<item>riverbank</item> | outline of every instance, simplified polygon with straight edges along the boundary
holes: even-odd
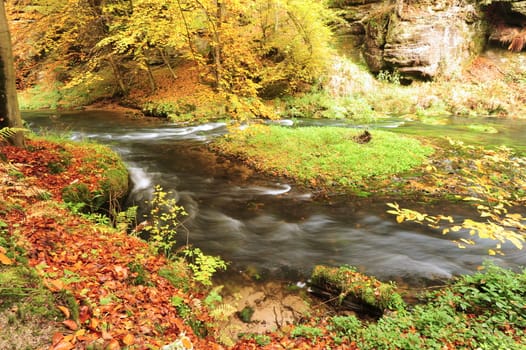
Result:
[[[203,297],[199,288],[193,284],[190,276],[184,283],[192,287],[186,293],[159,275],[178,275],[186,273],[160,255],[154,254],[147,243],[127,234],[126,230],[112,228],[108,217],[92,212],[81,214],[83,206],[63,202],[69,194],[63,189],[74,184],[83,184],[91,190],[104,186],[100,175],[108,172],[104,166],[113,153],[107,149],[97,157],[88,146],[64,144],[40,140],[28,142],[28,150],[15,152],[7,146],[0,147],[0,152],[8,159],[8,163],[0,163],[0,184],[2,217],[0,231],[1,285],[0,348],[39,348],[62,349],[83,348],[106,349],[158,347],[187,339],[198,348],[218,348],[215,342],[198,338],[170,300],[179,298],[192,309],[192,319],[199,323],[208,320],[206,310],[197,306]],[[58,177],[49,159],[65,160]],[[97,165],[92,169],[101,174],[81,171],[90,167],[95,159]],[[62,158],[58,157],[57,150],[62,150]]]
[[[196,348],[271,349],[276,347],[321,349],[328,346],[332,348],[368,349],[380,347],[429,347],[439,343],[453,348],[460,347],[474,348],[504,344],[511,347],[524,342],[524,309],[516,302],[523,299],[525,273],[517,274],[489,266],[484,267],[488,273],[462,278],[458,283],[435,294],[423,297],[429,303],[413,308],[397,304],[398,311],[384,314],[377,322],[360,318],[344,309],[326,309],[321,315],[311,308],[318,302],[305,296],[312,303],[309,307],[298,298],[285,294],[279,304],[255,289],[232,290],[230,294],[245,293],[245,298],[222,299],[221,288],[208,289],[196,284],[188,267],[178,262],[171,262],[156,253],[145,242],[113,228],[99,216],[74,214],[59,201],[60,191],[46,185],[55,184],[50,168],[41,164],[40,159],[47,159],[46,150],[55,150],[57,146],[42,142],[32,158],[27,157],[17,165],[2,162],[0,167],[2,202],[0,267],[3,298],[0,339],[8,347],[27,346],[57,349],[86,348],[105,349],[160,347],[171,343],[174,348]],[[281,313],[272,329],[256,327],[270,320],[269,307],[278,306],[293,313]],[[72,163],[72,168],[65,166],[60,177],[76,183],[75,167]],[[68,148],[76,161],[82,162],[86,155]],[[361,275],[366,287],[377,286],[376,280]],[[33,177],[35,169],[50,171]],[[253,330],[237,339],[241,329]],[[243,313],[231,312],[234,306],[242,308]],[[493,328],[492,337],[486,335],[487,326]],[[352,270],[343,269],[343,278]],[[240,328],[224,327],[225,322]],[[42,330],[28,334],[30,328]],[[281,295],[275,290],[269,289],[273,295]],[[430,332],[437,327],[441,332]],[[393,345],[393,339],[400,339]]]
[[[414,80],[409,86],[402,85],[396,72],[374,76],[362,65],[342,56],[334,56],[331,68],[320,79],[320,83],[302,92],[290,95],[284,92],[271,99],[247,98],[214,90],[211,86],[200,81],[198,68],[187,61],[173,67],[178,79],[167,79],[172,74],[163,67],[153,68],[152,73],[156,79],[163,82],[154,92],[150,92],[146,82],[132,87],[127,96],[115,97],[104,81],[97,82],[98,90],[85,93],[82,86],[64,89],[53,81],[53,75],[43,75],[47,80],[20,92],[19,98],[23,110],[88,108],[92,105],[107,108],[130,108],[133,115],[137,110],[146,115],[161,117],[178,122],[203,122],[220,119],[230,119],[245,120],[253,118],[325,118],[370,121],[390,115],[405,115],[409,117],[423,119],[433,116],[461,116],[465,117],[484,116],[519,119],[526,118],[526,101],[525,56],[520,53],[513,53],[503,49],[490,49],[472,60],[458,77],[427,82]],[[85,97],[79,99],[79,94]]]

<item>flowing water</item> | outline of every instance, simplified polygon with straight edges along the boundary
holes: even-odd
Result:
[[[211,123],[195,126],[180,126],[155,120],[131,120],[116,112],[100,111],[85,111],[57,114],[42,112],[25,113],[25,118],[33,129],[65,132],[74,140],[89,139],[108,144],[120,154],[128,166],[134,185],[127,202],[144,206],[144,201],[151,196],[154,185],[159,184],[167,191],[172,191],[189,214],[185,219],[189,242],[209,254],[216,254],[231,262],[233,270],[250,270],[264,275],[297,279],[307,276],[315,264],[350,264],[382,279],[392,279],[414,284],[474,271],[488,257],[486,251],[494,243],[480,241],[476,246],[460,249],[450,240],[455,237],[413,224],[397,224],[392,215],[386,213],[385,199],[366,198],[316,199],[309,193],[297,188],[292,184],[259,175],[248,169],[207,151],[204,145],[228,131],[224,123]],[[453,118],[444,125],[426,125],[408,120],[402,121],[398,119],[359,127],[376,128],[389,128],[397,132],[428,134],[433,135],[466,136],[469,142],[514,145],[524,150],[525,142],[520,141],[526,131],[526,123],[515,121],[491,121],[489,125],[498,129],[500,133],[488,134],[476,133],[465,128],[469,121]],[[457,217],[468,217],[474,214],[468,207],[444,208],[444,204],[405,203],[403,198],[394,198],[398,202],[429,213],[454,212]],[[500,264],[506,266],[526,265],[526,254],[507,247],[505,256],[494,258]],[[317,125],[321,121],[281,121],[286,125],[296,124]],[[324,121],[323,125],[334,124],[348,128],[345,123]],[[179,242],[186,242],[186,230],[181,230]]]

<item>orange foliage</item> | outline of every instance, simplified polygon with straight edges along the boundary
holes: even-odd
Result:
[[[35,266],[44,279],[44,285],[52,292],[67,290],[73,294],[79,307],[79,318],[74,321],[72,311],[62,305],[57,306],[65,316],[63,332],[54,335],[51,349],[83,349],[95,341],[104,342],[104,348],[118,349],[132,345],[139,350],[149,346],[158,347],[173,342],[183,331],[198,348],[214,348],[217,344],[205,339],[198,339],[180,317],[170,300],[173,296],[182,296],[185,300],[197,296],[185,295],[156,273],[167,263],[165,257],[151,255],[145,242],[130,236],[124,232],[111,234],[100,231],[81,218],[74,216],[62,208],[53,206],[46,210],[30,192],[21,192],[18,186],[1,186],[2,198],[17,198],[17,203],[23,206],[24,210],[10,210],[4,219],[11,233],[15,224],[26,242],[31,266]],[[82,177],[77,171],[76,162],[82,162],[84,155],[81,149],[68,150],[73,154],[70,166],[59,175],[50,173],[46,162],[56,160],[62,146],[42,141],[31,141],[29,146],[39,151],[32,152],[7,146],[0,149],[11,162],[16,162],[19,170],[26,176],[25,181],[29,181],[50,192],[58,199],[59,189]],[[134,275],[127,266],[139,262],[148,274],[151,282],[147,285],[134,285]],[[7,166],[0,166],[0,178],[11,185],[16,179],[8,174]],[[63,270],[74,274],[77,278],[69,281]],[[95,187],[97,178],[85,179],[81,181],[91,181]],[[209,317],[204,314],[196,316],[205,321]]]

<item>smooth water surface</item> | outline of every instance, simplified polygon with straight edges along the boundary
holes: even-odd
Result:
[[[494,242],[479,242],[476,247],[460,249],[451,241],[454,237],[414,224],[397,224],[392,215],[386,213],[385,200],[370,198],[315,200],[310,193],[299,190],[291,183],[280,183],[271,178],[266,178],[207,151],[203,145],[226,133],[227,129],[224,123],[210,123],[197,126],[180,126],[159,121],[130,120],[117,113],[96,111],[57,114],[33,112],[24,114],[33,129],[66,132],[73,140],[90,139],[107,144],[119,152],[127,164],[134,184],[127,204],[143,205],[151,195],[154,185],[159,184],[167,191],[172,191],[189,214],[184,220],[190,243],[210,254],[217,254],[230,261],[235,270],[250,269],[273,276],[293,278],[306,276],[315,264],[348,264],[358,266],[362,271],[384,279],[393,279],[411,283],[447,278],[453,275],[473,271],[488,257],[486,251]],[[504,132],[489,135],[494,145],[521,137],[526,131],[526,123],[518,125],[500,125]],[[424,210],[429,213],[452,211],[460,218],[473,215],[469,208],[445,208],[437,204],[424,206],[417,203],[405,203],[402,197],[395,200],[417,210]],[[393,120],[362,127],[395,129],[399,132],[414,133],[418,126],[412,122]],[[494,258],[501,264],[507,266],[526,265],[526,255],[509,247],[506,256]],[[437,126],[434,133],[459,134],[458,120],[447,126]],[[180,244],[186,241],[186,231],[180,230]],[[350,127],[340,122],[324,122],[329,124]],[[481,135],[479,142],[488,141],[488,135]],[[317,125],[319,121],[309,121],[308,125]],[[291,121],[282,121],[288,125],[299,123]],[[423,126],[424,131],[432,126]],[[519,146],[525,145],[518,139]]]

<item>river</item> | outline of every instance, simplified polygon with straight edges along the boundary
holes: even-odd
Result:
[[[209,254],[219,255],[231,263],[231,271],[252,271],[262,276],[285,278],[292,281],[304,279],[315,264],[341,265],[346,264],[357,266],[361,271],[384,280],[392,279],[415,285],[435,280],[443,280],[458,274],[473,272],[488,258],[486,251],[494,243],[479,241],[476,246],[460,249],[451,241],[454,237],[414,224],[397,224],[392,215],[386,213],[385,200],[376,198],[333,198],[329,200],[315,199],[312,194],[289,183],[263,176],[207,151],[205,145],[228,131],[224,123],[210,123],[194,126],[183,126],[155,120],[133,120],[124,117],[122,113],[107,111],[81,111],[77,112],[25,112],[24,117],[32,129],[42,132],[62,133],[74,140],[87,139],[107,144],[120,154],[128,166],[134,186],[127,201],[128,206],[135,204],[144,208],[144,201],[151,197],[154,185],[161,185],[165,191],[171,191],[189,214],[184,220],[190,243]],[[359,127],[389,128],[397,132],[413,134],[418,131],[434,135],[467,136],[471,138],[477,133],[466,131],[467,121],[450,117],[448,125],[426,125],[410,120],[389,120]],[[524,143],[520,141],[526,130],[526,123],[518,121],[503,122],[496,120],[488,123],[499,129],[498,133],[483,134],[468,141],[496,144],[514,142],[524,151]],[[504,266],[526,266],[526,254],[504,246],[506,255],[492,258]],[[403,203],[415,208],[438,213],[443,209],[440,204]],[[467,207],[459,207],[454,209],[457,217],[468,217],[474,213]],[[346,123],[326,121],[322,123],[349,127]],[[181,230],[180,244],[186,241],[185,230]],[[307,121],[302,124],[316,125],[321,121]],[[394,198],[401,204],[404,198]],[[291,120],[283,124],[294,124]]]

